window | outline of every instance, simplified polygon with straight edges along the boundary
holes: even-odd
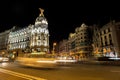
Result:
[[[107,46],[107,41],[105,41],[105,46]]]
[[[113,46],[112,40],[109,40],[111,46],[112,44]]]
[[[108,32],[110,32],[110,28],[108,28]]]
[[[40,45],[40,42],[38,42],[38,45]]]
[[[102,36],[101,39],[101,45],[103,46]]]
[[[104,36],[105,41],[106,40],[106,36]]]
[[[38,36],[39,41],[40,40],[40,36]]]
[[[109,34],[109,39],[112,39],[111,34]]]
[[[102,38],[101,36],[101,40],[102,42]]]
[[[100,32],[100,35],[102,35],[102,32]]]
[[[106,34],[106,31],[104,29],[104,34]]]

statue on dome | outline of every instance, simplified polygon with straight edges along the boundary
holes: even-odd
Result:
[[[44,13],[44,9],[40,8],[39,7],[40,13],[41,11],[40,16],[44,16],[43,11]]]

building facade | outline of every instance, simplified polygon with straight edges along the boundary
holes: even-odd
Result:
[[[65,54],[69,54],[69,49],[68,44],[68,40],[62,40],[64,41],[60,41],[59,44],[59,53],[63,55]]]
[[[8,50],[17,52],[20,51],[21,53],[24,52],[49,52],[49,37],[48,24],[47,20],[44,16],[42,11],[41,10],[41,14],[37,17],[34,25],[30,25],[24,28],[18,30],[12,31],[9,33],[8,42]]]
[[[82,57],[89,57],[91,54],[91,46],[92,48],[91,44],[92,40],[90,32],[90,30],[89,26],[88,26],[83,23],[80,27],[75,28],[75,33],[70,33],[67,41],[63,41],[65,42],[61,41],[60,45],[61,43],[60,47],[60,51],[58,52],[62,53],[65,52],[69,54],[70,55],[78,55]]]
[[[108,56],[114,56],[118,55],[119,57],[120,53],[120,41],[119,43],[120,39],[120,22],[111,21],[105,25],[101,28],[95,27],[97,28],[94,28],[93,42],[94,46],[95,54],[100,54]],[[113,53],[115,54],[112,54]]]
[[[41,12],[39,16],[36,18],[35,23],[34,25],[30,25],[26,27],[22,28],[20,28],[16,26],[14,26],[14,27],[10,29],[0,33],[0,54],[4,54],[15,53],[35,52],[48,53],[49,51],[49,35],[48,24],[47,20],[44,16],[43,11],[45,10],[41,9],[40,10]]]
[[[87,25],[83,23],[81,26],[76,28],[75,31],[75,38],[74,39],[76,40],[71,43],[71,46],[75,45],[74,46],[74,51],[72,52],[76,52],[75,53],[80,55],[81,56],[85,57],[89,57],[91,52],[91,40],[90,35],[91,37],[89,26],[87,26]]]
[[[12,29],[8,30],[7,30],[1,33],[0,34],[0,54],[4,54],[7,53],[6,49],[7,51],[8,40],[9,34],[11,30]]]

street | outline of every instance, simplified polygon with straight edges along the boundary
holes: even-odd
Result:
[[[51,68],[36,68],[21,66],[15,63],[15,62],[12,62],[8,63],[0,63],[0,76],[1,74],[0,79],[3,80],[119,80],[120,78],[120,66],[101,65],[97,65],[81,64],[76,64],[65,66],[58,66],[60,67],[49,69]]]

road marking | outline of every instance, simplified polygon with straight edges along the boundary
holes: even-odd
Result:
[[[30,80],[47,80],[42,78],[37,77],[24,74],[12,71],[4,69],[0,69],[0,73],[1,72],[15,76],[19,77]]]

